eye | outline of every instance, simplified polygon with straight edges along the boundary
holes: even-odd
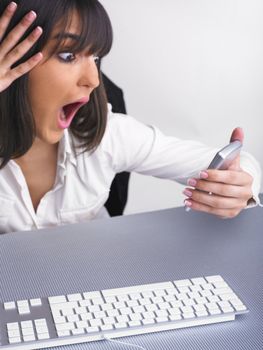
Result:
[[[70,52],[62,52],[64,53],[59,53],[58,56],[63,62],[69,63],[73,62],[76,58],[75,54]]]

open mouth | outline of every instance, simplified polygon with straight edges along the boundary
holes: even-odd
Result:
[[[64,129],[69,127],[73,119],[77,112],[84,104],[88,102],[88,98],[84,98],[76,102],[65,105],[60,109],[58,121],[59,128]]]
[[[82,104],[80,103],[70,103],[72,104],[65,105],[62,109],[63,111],[62,116],[62,120],[66,120],[70,118],[72,114],[75,114],[76,112]]]

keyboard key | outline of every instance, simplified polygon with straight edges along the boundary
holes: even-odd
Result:
[[[54,304],[67,302],[66,296],[64,295],[60,296],[56,296],[50,297],[48,299],[50,304]]]
[[[195,312],[196,316],[201,317],[207,316],[208,314],[208,312],[206,311],[197,311]]]
[[[9,310],[16,309],[16,306],[15,302],[8,302],[4,303],[4,308],[5,310]]]
[[[153,319],[143,319],[142,322],[143,325],[150,325],[155,324],[155,320]]]
[[[103,325],[100,327],[102,331],[113,330],[114,329],[113,325],[109,324],[104,324],[106,325]]]
[[[57,333],[58,337],[62,337],[69,336],[70,335],[70,331],[68,330],[58,330]]]
[[[48,329],[47,326],[36,326],[36,330],[37,334],[43,334],[48,333]]]
[[[30,314],[30,310],[29,307],[19,307],[18,309],[18,313],[21,315]]]
[[[141,314],[139,312],[138,314],[134,313],[130,315],[131,322],[132,321],[141,321],[143,318]]]
[[[193,313],[183,313],[182,316],[184,319],[194,319],[195,318],[195,314]]]
[[[211,315],[216,315],[221,314],[221,310],[218,308],[216,309],[210,309],[209,312]]]
[[[180,280],[174,281],[174,283],[177,288],[180,287],[185,287],[192,286],[192,282],[188,279],[182,279],[184,280]]]
[[[170,315],[169,318],[171,321],[178,321],[182,319],[182,316],[179,314],[175,315]]]
[[[68,301],[78,301],[83,300],[83,298],[81,294],[80,293],[76,293],[74,294],[68,294],[67,297]]]
[[[159,323],[168,322],[168,317],[164,316],[162,317],[156,317],[155,321],[156,319],[156,323]]]
[[[33,328],[33,323],[30,319],[30,321],[22,321],[21,324],[22,329],[29,328]]]
[[[30,304],[32,307],[37,306],[41,306],[42,304],[42,302],[40,298],[36,298],[34,299],[30,299]]]
[[[90,299],[88,300],[96,298],[101,298],[101,293],[99,291],[95,291],[93,292],[87,292],[83,293],[84,299]]]
[[[91,327],[97,327],[102,325],[103,324],[101,320],[99,319],[93,319],[89,321]]]
[[[210,283],[220,282],[224,282],[223,278],[219,275],[216,275],[212,276],[208,276],[204,278]]]
[[[56,324],[56,327],[57,331],[71,330],[75,329],[75,326],[73,322],[66,322],[68,323],[60,324]]]
[[[7,323],[7,324],[6,326],[8,331],[11,330],[19,330],[19,324],[18,322],[14,322],[12,323]]]
[[[20,333],[19,329],[15,329],[17,330],[8,330],[8,336],[9,338],[13,338],[20,337]]]
[[[113,317],[107,317],[103,318],[103,321],[104,325],[113,325],[115,322],[115,318]]]
[[[83,329],[81,328],[76,328],[78,329],[73,329],[72,332],[73,336],[74,335],[86,334],[85,333],[84,327]]]
[[[137,327],[141,326],[141,322],[138,320],[131,320],[133,321],[129,321],[128,324],[130,327]]]
[[[90,334],[95,333],[99,332],[99,327],[96,326],[92,327],[93,326],[86,328],[87,333],[92,333]]]
[[[40,340],[43,340],[51,338],[50,337],[48,333],[39,333],[41,334],[37,334],[37,338]]]
[[[21,341],[22,341],[20,337],[12,337],[14,338],[9,338],[9,342],[10,344],[21,343]]]
[[[33,327],[31,328],[26,328],[22,329],[22,335],[25,336],[30,335],[34,335],[34,332]]]
[[[206,278],[193,278],[192,280],[191,278],[192,283],[196,286],[196,285],[198,286],[206,283],[208,282],[204,279]]]
[[[76,322],[80,320],[79,315],[75,314],[74,314],[72,315],[71,315],[66,318],[67,320],[67,322]]]
[[[29,303],[28,300],[21,300],[17,301],[17,305],[19,309],[20,306],[21,308],[25,307],[29,307]]]
[[[28,341],[34,341],[36,339],[34,334],[29,334],[31,335],[27,335],[23,336],[23,340],[27,342]]]

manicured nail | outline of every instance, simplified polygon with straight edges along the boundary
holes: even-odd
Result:
[[[11,2],[8,6],[8,10],[13,11],[17,8],[17,4],[15,2]]]
[[[43,58],[43,54],[40,52],[39,52],[31,58],[35,61],[39,61]]]
[[[191,197],[192,196],[192,192],[190,190],[186,189],[183,191],[183,194],[187,196],[187,197]]]
[[[30,11],[26,16],[26,17],[28,20],[32,20],[36,18],[37,15],[36,14],[34,11]]]
[[[187,183],[190,187],[191,186],[195,187],[197,183],[198,182],[194,179],[188,179]]]
[[[208,173],[205,171],[201,171],[199,175],[201,179],[207,179],[208,177]]]
[[[185,200],[184,203],[186,207],[191,207],[192,206],[192,202],[187,200]]]
[[[38,26],[38,28],[37,26],[33,32],[33,35],[36,37],[40,36],[42,34],[43,30],[42,28]]]

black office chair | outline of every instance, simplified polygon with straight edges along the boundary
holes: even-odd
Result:
[[[122,215],[126,205],[128,196],[128,185],[129,181],[130,173],[126,172],[123,172],[116,175],[111,185],[109,197],[105,205],[106,208],[111,216],[117,216]],[[102,75],[105,88],[107,96],[109,102],[112,106],[112,111],[116,113],[121,113],[126,114],[126,110],[125,103],[122,90],[117,86],[103,73]]]

